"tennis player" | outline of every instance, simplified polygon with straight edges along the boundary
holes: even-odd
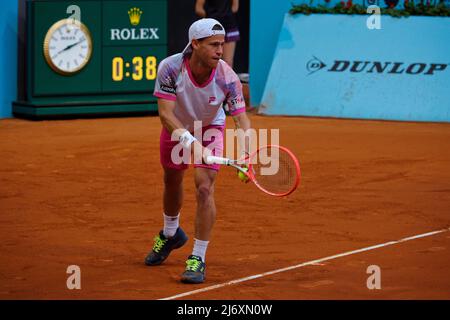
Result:
[[[181,281],[187,283],[202,283],[205,279],[205,257],[216,215],[214,196],[214,184],[220,165],[208,164],[204,161],[207,155],[221,156],[223,151],[223,133],[225,125],[225,113],[222,107],[223,103],[227,103],[236,126],[246,131],[250,128],[250,121],[246,114],[242,86],[238,77],[229,65],[221,59],[225,40],[225,29],[216,19],[207,18],[198,20],[189,27],[189,42],[183,52],[164,59],[159,65],[154,94],[158,99],[158,109],[162,127],[160,138],[160,158],[164,173],[163,215],[164,219],[164,227],[155,238],[153,247],[145,260],[146,265],[152,266],[161,264],[168,257],[172,250],[179,248],[185,244],[188,238],[180,226],[179,220],[183,199],[183,175],[189,164],[178,162],[179,151],[173,152],[176,147],[182,146],[184,150],[201,150],[200,163],[194,164],[194,174],[197,204],[195,226],[195,236],[192,254],[187,258],[185,270],[181,277]],[[217,133],[210,139],[196,139],[194,132],[194,121],[202,121],[201,131],[204,133],[212,130]],[[248,144],[240,149],[248,151]]]

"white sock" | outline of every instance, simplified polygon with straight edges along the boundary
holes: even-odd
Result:
[[[179,214],[176,216],[167,216],[164,212],[164,226],[163,233],[166,238],[173,237],[175,234],[179,226],[179,218],[180,214]]]
[[[203,262],[205,262],[205,258],[206,252],[209,242],[210,241],[206,241],[195,239],[194,237],[194,247],[192,253],[192,255],[195,255],[201,257]]]

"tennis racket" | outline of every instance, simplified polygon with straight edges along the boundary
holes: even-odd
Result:
[[[259,189],[267,194],[280,197],[289,195],[297,188],[300,182],[300,166],[298,160],[290,150],[284,147],[276,145],[269,145],[261,147],[256,151],[242,160],[235,160],[214,156],[208,156],[205,161],[210,164],[218,164],[230,166],[245,174],[249,180],[253,182]],[[245,166],[238,165],[243,162]]]

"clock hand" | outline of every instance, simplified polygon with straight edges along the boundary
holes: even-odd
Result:
[[[57,56],[61,53],[68,50],[77,45],[85,41],[87,39],[83,39],[73,44],[69,45],[65,48],[58,52],[56,55]]]

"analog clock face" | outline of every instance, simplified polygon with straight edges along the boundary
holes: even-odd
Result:
[[[89,62],[92,51],[92,42],[90,32],[84,24],[78,21],[72,22],[74,20],[64,19],[55,23],[47,32],[44,42],[44,56],[49,66],[57,73],[65,75],[71,75],[81,70]]]

